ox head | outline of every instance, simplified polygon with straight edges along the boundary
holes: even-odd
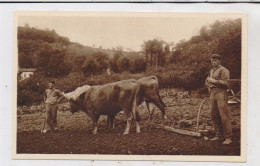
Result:
[[[75,102],[72,98],[70,101],[69,99],[70,107],[70,111],[73,115],[76,111],[77,112],[82,109],[80,105],[76,100]]]
[[[82,110],[85,111],[84,104],[85,93],[90,87],[89,85],[85,85],[85,86],[80,87],[75,90],[75,91],[68,93],[64,94],[64,95],[69,102],[70,104],[70,110],[73,115],[74,113],[80,111],[78,110]]]

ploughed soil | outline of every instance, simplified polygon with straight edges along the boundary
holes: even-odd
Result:
[[[69,111],[58,111],[58,124],[59,130],[55,133],[48,132],[42,135],[40,131],[42,129],[45,115],[45,113],[41,112],[29,114],[18,115],[17,122],[17,153],[20,154],[110,154],[155,155],[229,155],[240,156],[240,107],[236,105],[229,106],[231,119],[232,119],[233,135],[232,137],[233,141],[230,145],[222,145],[222,141],[209,141],[209,139],[214,137],[214,132],[209,121],[209,114],[207,109],[201,114],[199,124],[209,130],[203,133],[201,137],[195,137],[181,134],[165,130],[161,124],[161,112],[156,107],[152,120],[149,120],[149,113],[144,103],[138,109],[140,110],[142,119],[140,123],[141,129],[141,133],[135,133],[135,123],[132,123],[130,134],[122,135],[126,126],[126,121],[123,111],[116,116],[114,129],[107,129],[106,124],[106,116],[101,116],[98,128],[98,134],[92,134],[93,126],[91,119],[83,112],[78,112],[72,115]],[[199,106],[203,99],[195,96],[179,96],[171,93],[162,95],[163,100],[167,106],[166,114],[167,116],[166,125],[171,127],[180,128],[184,130],[195,131],[197,117]],[[46,124],[46,129],[49,129]]]

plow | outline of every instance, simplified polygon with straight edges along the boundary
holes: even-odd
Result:
[[[206,113],[207,115],[209,111],[209,98],[205,98],[200,104],[196,119],[196,124],[193,128],[189,129],[178,128],[169,126],[164,126],[164,128],[165,130],[181,134],[186,135],[197,137],[200,137],[204,135],[208,132],[212,130],[212,127],[206,125],[207,122],[205,121],[209,120],[209,116],[207,120],[204,119],[201,123],[201,114],[204,113],[204,117]],[[202,123],[201,127],[200,125]]]

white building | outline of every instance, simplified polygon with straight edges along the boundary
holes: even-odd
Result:
[[[24,79],[28,78],[33,75],[36,69],[34,68],[19,68],[18,75],[20,76],[20,80],[24,80]]]

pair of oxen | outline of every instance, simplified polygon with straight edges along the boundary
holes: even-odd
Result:
[[[70,103],[70,109],[72,113],[74,113],[80,110],[86,112],[93,121],[94,127],[93,134],[97,134],[97,128],[98,122],[100,115],[108,115],[107,122],[109,128],[114,126],[114,118],[119,112],[123,110],[127,120],[127,124],[125,130],[123,134],[129,134],[129,130],[133,119],[136,123],[136,132],[139,133],[140,129],[139,122],[141,118],[137,109],[138,105],[145,101],[151,118],[153,113],[153,108],[151,111],[149,105],[152,103],[156,105],[161,111],[162,115],[162,123],[164,123],[165,115],[165,105],[159,95],[158,80],[156,76],[151,76],[149,77],[144,77],[138,80],[133,79],[125,80],[120,81],[102,85],[92,86],[87,85],[77,88],[75,91],[68,93],[63,94]]]

